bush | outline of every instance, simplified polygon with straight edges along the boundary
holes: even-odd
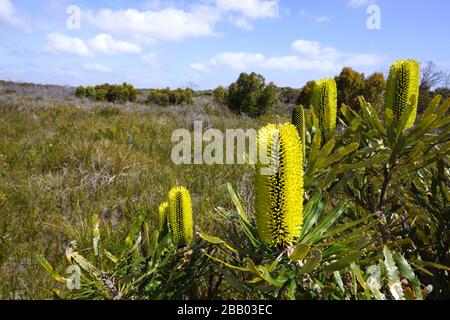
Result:
[[[220,105],[224,105],[226,102],[227,96],[228,94],[225,88],[221,86],[218,86],[213,92],[214,102]]]
[[[241,74],[236,82],[230,85],[228,92],[227,104],[230,110],[240,113],[244,113],[252,117],[260,116],[266,113],[278,100],[278,96],[276,91],[276,87],[272,84],[266,86],[264,76],[254,73],[249,74],[241,73]]]
[[[75,96],[79,98],[87,97],[86,96],[86,91],[84,87],[82,86],[78,86],[75,91]]]
[[[118,102],[123,103],[128,101],[132,102],[136,101],[138,92],[132,85],[125,83],[121,85],[111,85],[107,83],[101,85],[97,85],[95,88],[91,86],[86,87],[80,86],[75,90],[75,96],[80,97],[86,97],[90,99],[99,101]]]
[[[174,105],[189,104],[193,104],[193,90],[189,88],[183,89],[179,88],[175,90],[171,90],[168,88],[164,89],[151,89],[147,97],[147,104],[154,104],[162,106],[167,106],[171,104]]]

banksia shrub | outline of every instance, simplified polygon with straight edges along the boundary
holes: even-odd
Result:
[[[388,79],[385,100],[385,107],[391,109],[398,121],[400,119],[403,112],[409,103],[413,103],[413,109],[405,127],[406,128],[411,128],[414,124],[416,118],[417,112],[418,99],[420,82],[420,70],[419,63],[414,60],[398,60],[391,66]]]
[[[258,131],[258,148],[260,158],[257,165],[256,184],[256,195],[255,202],[257,231],[263,243],[270,247],[274,246],[284,248],[292,243],[294,239],[300,234],[302,222],[303,196],[303,171],[302,146],[295,126],[291,124],[276,125],[269,124]],[[270,159],[270,163],[263,162],[263,157],[266,161]],[[267,170],[269,166],[271,170]]]
[[[158,211],[159,214],[158,217],[159,231],[162,232],[166,229],[168,216],[169,203],[168,202],[164,202],[159,206]]]
[[[191,198],[188,190],[184,187],[174,187],[169,193],[169,212],[168,216],[169,226],[174,244],[181,246],[189,245],[193,238],[193,222]]]
[[[292,124],[296,127],[302,146],[302,154],[304,160],[305,154],[305,129],[306,131],[305,122],[305,112],[303,106],[299,105],[299,106],[294,107],[292,111]]]
[[[337,113],[337,89],[335,80],[330,78],[317,81],[314,86],[311,97],[311,104],[317,117],[318,117],[320,129],[325,140],[331,137],[336,129]]]

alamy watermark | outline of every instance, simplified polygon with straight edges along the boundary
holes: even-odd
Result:
[[[171,142],[175,144],[172,150],[171,157],[173,163],[178,165],[183,164],[188,165],[192,164],[199,165],[201,164],[212,165],[216,164],[221,165],[246,165],[244,164],[255,165],[257,162],[262,164],[261,170],[261,174],[266,175],[274,175],[278,170],[278,132],[274,131],[271,140],[270,153],[265,141],[259,141],[259,147],[258,149],[257,132],[255,129],[226,129],[224,134],[221,130],[211,128],[204,131],[202,121],[195,121],[193,133],[186,129],[177,129],[172,133]]]
[[[367,7],[366,13],[370,16],[367,18],[366,25],[369,30],[381,30],[381,9],[379,6],[374,4]]]

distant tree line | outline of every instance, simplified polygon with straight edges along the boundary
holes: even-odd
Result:
[[[175,90],[171,90],[168,88],[164,89],[151,89],[147,97],[146,103],[150,104],[154,104],[162,106],[174,105],[187,104],[193,104],[193,95],[194,93],[192,89],[190,88],[183,89],[179,88]]]
[[[94,86],[96,87],[90,86],[85,87],[81,86],[77,87],[75,91],[75,96],[82,98],[86,98],[97,101],[106,101],[115,103],[116,102],[123,103],[128,101],[131,102],[136,102],[139,91],[132,86],[131,84],[125,83],[121,85],[111,85],[105,82],[105,84]]]

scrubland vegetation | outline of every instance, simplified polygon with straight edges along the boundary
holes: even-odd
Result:
[[[77,88],[48,87],[1,82],[0,104],[0,297],[9,299],[63,298],[102,299],[402,299],[444,299],[449,297],[449,207],[450,99],[435,94],[420,77],[418,63],[409,60],[393,63],[387,82],[381,73],[366,77],[346,68],[336,78],[309,82],[303,89],[277,88],[256,74],[243,74],[227,88],[217,88],[211,95],[195,94],[190,89],[137,91],[130,85]],[[261,175],[262,164],[232,165],[174,165],[171,160],[171,133],[180,128],[192,130],[193,121],[203,121],[204,128],[258,128],[258,148],[279,164],[274,175]],[[69,291],[67,267],[75,265],[82,269],[81,288]],[[447,88],[436,89],[445,96]]]

